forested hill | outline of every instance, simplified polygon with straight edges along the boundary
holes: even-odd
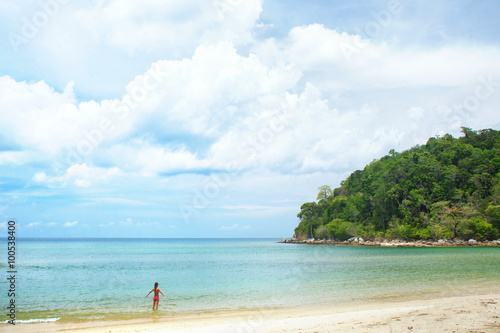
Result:
[[[419,239],[497,239],[500,228],[500,131],[489,129],[474,131],[468,128],[462,128],[463,137],[455,138],[448,134],[444,136],[429,139],[425,145],[414,147],[401,153],[391,150],[388,155],[367,165],[362,171],[358,170],[354,172],[333,191],[328,185],[320,186],[317,201],[303,204],[298,215],[300,222],[295,231],[296,236],[302,239],[311,238],[344,240],[354,236],[369,239],[397,238],[406,240]]]

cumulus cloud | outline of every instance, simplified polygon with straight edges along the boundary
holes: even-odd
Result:
[[[63,227],[72,227],[76,226],[79,222],[78,221],[68,222],[70,221],[66,222],[63,225]]]
[[[77,123],[79,116],[74,103],[74,97],[71,84],[69,84],[63,93],[57,93],[48,85],[42,81],[35,83],[17,82],[6,75],[0,78],[0,101],[9,112],[0,112],[0,128],[4,136],[10,138],[17,144],[25,148],[53,152],[57,150],[63,145],[70,144],[75,141],[74,133],[78,133],[79,127],[83,122],[81,117]]]
[[[187,151],[185,147],[171,148],[149,142],[142,140],[134,140],[127,144],[118,144],[104,150],[102,154],[105,159],[111,162],[117,163],[125,167],[130,171],[139,171],[142,175],[149,176],[155,175],[159,173],[180,172],[187,170],[200,170],[211,166],[208,162],[198,159],[195,153]]]
[[[159,60],[127,84],[121,98],[76,102],[72,82],[60,93],[44,82],[18,82],[7,76],[0,78],[0,102],[13,113],[0,113],[0,129],[21,151],[0,153],[0,164],[21,164],[27,161],[56,161],[63,166],[55,170],[46,167],[33,174],[32,182],[54,188],[103,186],[116,179],[127,179],[128,184],[141,177],[159,178],[182,173],[239,172],[251,178],[248,190],[254,189],[260,176],[270,174],[287,183],[286,176],[314,175],[319,180],[326,173],[344,174],[386,154],[390,148],[403,149],[422,143],[430,136],[459,131],[459,127],[481,117],[499,123],[495,95],[500,75],[499,50],[495,48],[474,48],[458,45],[437,49],[397,50],[386,44],[364,40],[360,37],[313,24],[294,28],[283,38],[255,40],[248,44],[249,52],[240,52],[237,47],[242,40],[235,37],[203,37],[204,42],[190,55],[177,60]],[[94,10],[103,15],[95,22],[88,22],[88,32],[106,25],[105,41],[132,53],[141,47],[141,35],[154,34],[167,28],[158,26],[155,18],[149,27],[138,18],[135,5],[128,3],[121,8],[113,1],[98,9],[90,7],[79,12],[80,20]],[[250,5],[256,11],[223,13],[245,21],[243,28],[246,32],[260,9],[256,2]],[[123,20],[130,21],[124,29],[138,29],[127,46],[117,26]],[[474,110],[458,111],[454,105],[466,102],[478,100]],[[155,4],[158,13],[165,13],[173,4]],[[187,189],[194,181],[190,185],[173,182],[163,186]],[[475,95],[480,84],[480,93],[488,92],[490,97],[480,99]],[[346,53],[346,48],[358,45],[357,53]],[[202,16],[212,10],[202,7]],[[175,9],[189,8],[190,2]],[[124,220],[121,225],[129,225],[133,222]],[[220,24],[232,18],[222,17]],[[233,178],[231,184],[241,184]]]
[[[384,43],[377,43],[364,39],[360,36],[329,29],[320,24],[312,24],[307,26],[296,27],[291,30],[288,37],[283,40],[270,39],[254,46],[253,51],[266,63],[276,63],[282,61],[293,64],[303,72],[305,76],[316,84],[322,83],[321,89],[350,89],[354,90],[405,87],[438,86],[458,87],[476,80],[479,74],[499,73],[500,67],[496,59],[499,55],[500,50],[488,47],[482,48],[461,44],[447,45],[437,49],[395,49]]]
[[[41,222],[32,222],[34,223],[29,223],[28,226],[29,228],[38,226],[42,224]]]
[[[449,122],[449,113],[457,114],[449,98],[451,90],[461,103],[468,97],[458,85],[470,84],[470,96],[474,97],[478,75],[485,73],[482,80],[492,81],[480,91],[496,91],[498,85],[495,78],[500,77],[499,50],[470,48],[460,46],[414,52],[393,50],[387,45],[377,45],[365,40],[359,54],[347,56],[342,47],[361,38],[313,24],[292,29],[287,37],[280,40],[272,39],[255,43],[250,54],[240,55],[233,43],[225,41],[199,46],[191,57],[180,60],[163,60],[153,63],[148,71],[138,76],[127,85],[125,95],[120,99],[76,103],[71,83],[61,94],[42,81],[34,83],[17,82],[8,77],[0,77],[0,101],[16,113],[1,113],[0,128],[19,146],[47,153],[64,166],[57,175],[43,170],[33,175],[33,181],[50,186],[65,186],[69,184],[84,187],[121,175],[122,170],[147,175],[216,169],[220,170],[262,167],[291,172],[310,172],[332,170],[345,170],[384,154],[389,148],[408,147],[440,132],[454,131],[478,114],[461,112],[459,121]],[[22,152],[0,154],[0,162],[21,163],[25,157]],[[451,112],[437,113],[438,94],[444,91]],[[128,4],[117,17],[130,18],[134,5]],[[488,100],[481,100],[481,112],[489,112]],[[90,166],[93,161],[105,162],[110,168]],[[189,144],[189,140],[204,141],[205,145]],[[432,92],[436,86],[446,87],[436,92]],[[112,2],[107,8],[118,8]],[[429,99],[422,101],[423,94]]]
[[[9,33],[14,33],[26,41],[20,44],[6,45],[13,50],[37,55],[30,67],[32,73],[42,76],[49,71],[56,74],[54,80],[60,88],[69,80],[78,80],[78,90],[87,94],[92,93],[96,95],[119,94],[123,93],[123,85],[153,60],[164,57],[177,59],[190,55],[200,45],[228,41],[242,46],[252,40],[252,29],[259,17],[262,7],[262,0],[253,0],[167,1],[148,0],[140,2],[114,0],[110,1],[68,2],[62,3],[54,2],[57,8],[50,13],[48,23],[26,38],[17,18],[26,17],[29,21],[36,13],[47,14],[42,3],[25,2],[10,6],[2,6],[2,14]]]

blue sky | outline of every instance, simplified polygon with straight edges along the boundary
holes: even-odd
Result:
[[[319,186],[326,184],[336,187],[353,171],[386,154],[392,148],[400,151],[425,142],[430,137],[447,133],[460,136],[460,126],[500,129],[500,24],[497,19],[500,9],[498,1],[277,1],[273,0],[91,1],[48,0],[15,2],[0,1],[0,101],[0,227],[4,230],[8,219],[18,220],[20,237],[290,237],[298,221],[296,216],[302,203],[314,200]]]

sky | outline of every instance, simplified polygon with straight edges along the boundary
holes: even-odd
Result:
[[[0,232],[7,232],[7,221],[16,220],[18,237],[291,237],[297,222],[301,204],[315,200],[320,185],[338,186],[350,173],[387,154],[391,148],[400,151],[426,143],[428,138],[449,133],[458,138],[462,127],[500,129],[500,1],[313,0],[309,1],[247,0],[119,0],[72,1],[68,0],[0,1]]]

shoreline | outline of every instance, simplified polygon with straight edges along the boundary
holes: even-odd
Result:
[[[241,310],[226,312],[213,312],[169,317],[165,316],[154,319],[138,319],[114,321],[96,321],[89,323],[45,323],[19,324],[9,327],[9,332],[20,332],[24,333],[78,331],[83,333],[112,332],[130,333],[141,332],[145,333],[160,332],[298,332],[323,332],[327,331],[344,332],[388,332],[392,331],[405,332],[455,331],[479,330],[483,332],[500,332],[500,293],[482,295],[460,296],[399,301],[380,301],[345,305],[323,305],[288,308],[250,310]]]
[[[500,240],[488,241],[477,241],[472,239],[467,241],[459,240],[441,239],[437,241],[426,240],[406,241],[397,239],[391,240],[376,241],[372,240],[365,240],[361,237],[353,237],[344,241],[320,239],[319,240],[313,239],[300,240],[294,237],[287,239],[284,237],[277,243],[325,245],[350,245],[390,247],[495,247],[500,246]]]

